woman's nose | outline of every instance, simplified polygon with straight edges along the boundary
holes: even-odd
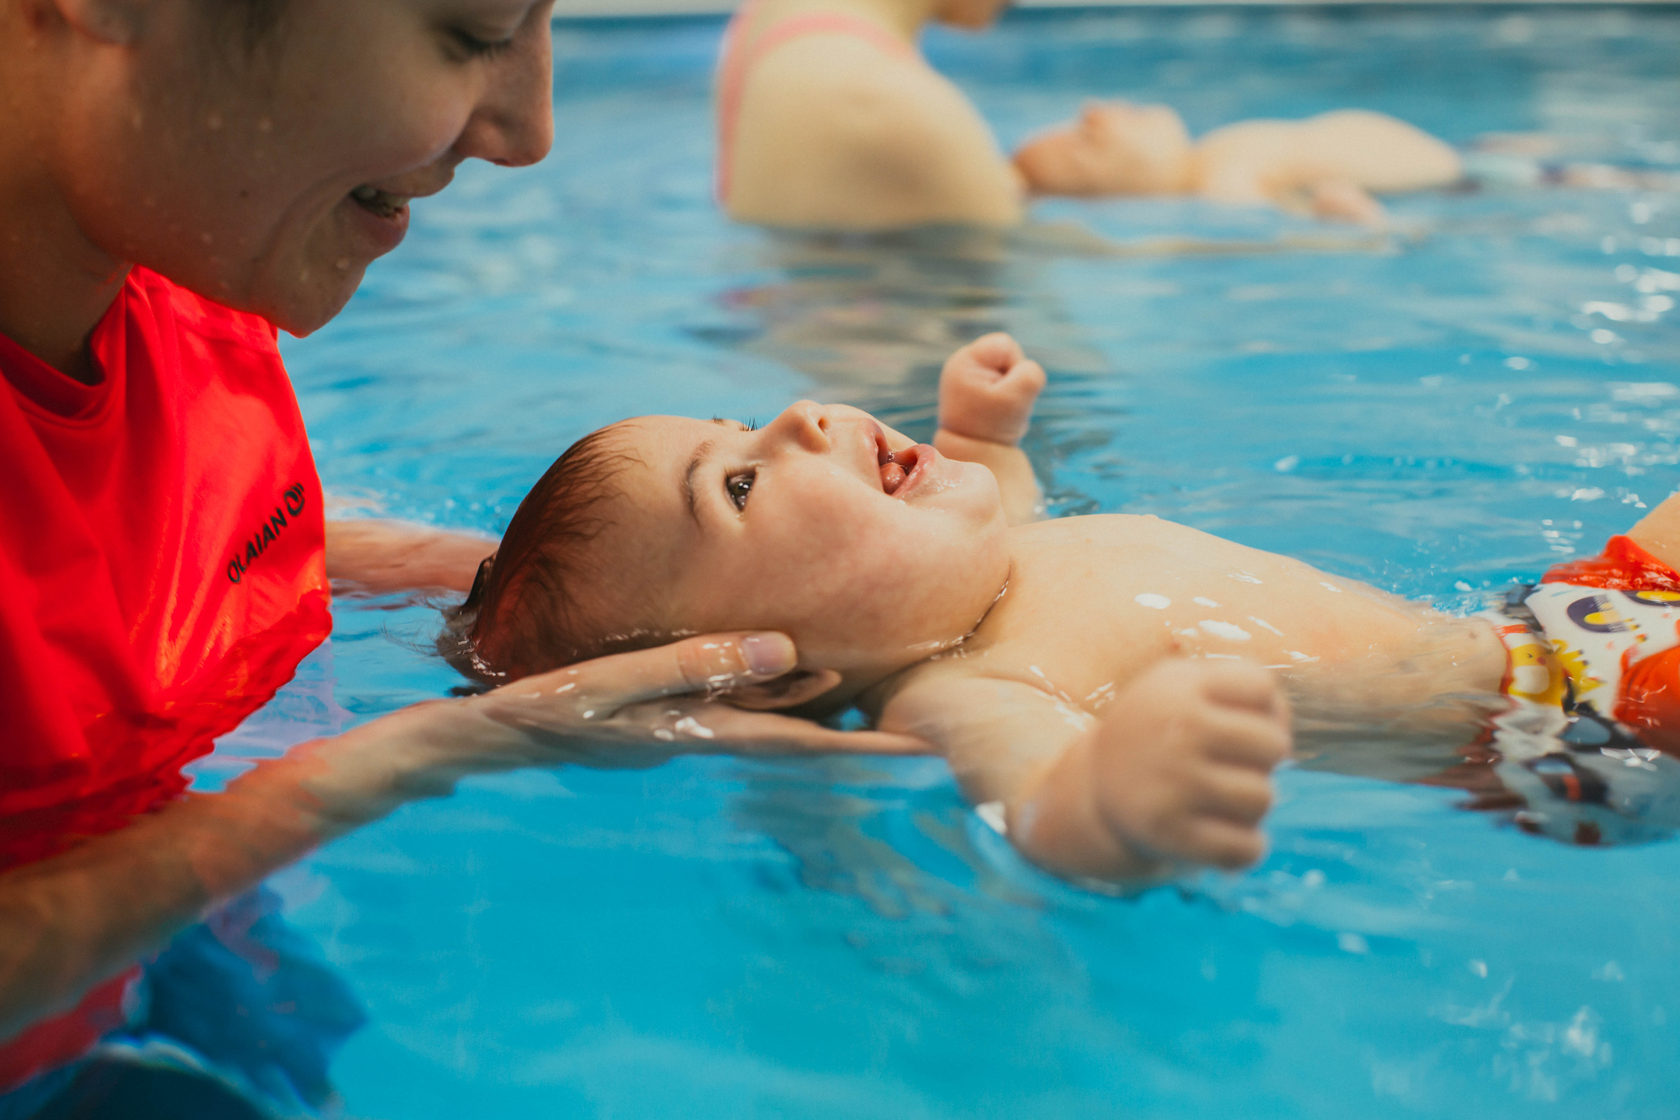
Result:
[[[523,166],[537,162],[549,152],[553,139],[552,94],[552,41],[548,19],[536,17],[547,9],[539,3],[528,24],[520,29],[515,46],[491,64],[485,91],[455,146],[462,158],[479,158],[504,166]]]
[[[812,401],[806,400],[795,403],[785,410],[767,427],[766,432],[775,439],[789,442],[804,450],[823,453],[829,449],[828,420],[822,406]]]

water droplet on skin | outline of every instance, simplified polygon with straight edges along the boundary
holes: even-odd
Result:
[[[1141,606],[1151,609],[1164,610],[1171,606],[1171,600],[1167,597],[1151,593],[1144,593],[1135,596],[1134,601]]]
[[[715,733],[700,723],[693,716],[686,716],[675,723],[674,730],[679,733],[696,738],[709,740],[715,738]]]
[[[553,695],[563,695],[575,690],[576,686],[576,681],[569,681],[556,687],[553,691]]]
[[[1198,596],[1192,600],[1195,604],[1210,608],[1217,608],[1221,605],[1218,602],[1206,597]]]
[[[1249,632],[1234,624],[1220,620],[1201,620],[1198,625],[1204,631],[1213,636],[1233,641],[1246,641],[1251,640],[1252,636]]]
[[[1343,589],[1336,585],[1327,581],[1320,581],[1320,585],[1326,589],[1333,592],[1340,593]]]
[[[1238,582],[1256,585],[1262,584],[1262,580],[1250,573],[1245,571],[1237,571],[1228,573],[1228,578]]]
[[[1249,621],[1261,628],[1277,636],[1283,636],[1283,632],[1264,620],[1253,616],[1249,616]]]

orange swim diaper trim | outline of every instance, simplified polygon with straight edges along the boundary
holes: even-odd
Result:
[[[1542,578],[1542,583],[1562,583],[1613,590],[1648,590],[1680,592],[1680,573],[1642,548],[1627,536],[1615,536],[1608,541],[1602,554],[1596,557],[1574,560],[1552,567]]]

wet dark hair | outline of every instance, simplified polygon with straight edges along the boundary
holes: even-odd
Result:
[[[604,636],[592,623],[579,589],[604,576],[612,561],[588,546],[610,522],[607,508],[620,494],[613,481],[633,455],[610,448],[609,427],[587,435],[568,448],[549,468],[521,502],[496,552],[481,564],[466,601],[445,613],[446,626],[438,641],[439,651],[463,674],[488,682],[508,680],[560,667],[606,653],[655,644],[664,639],[648,636],[645,641]]]

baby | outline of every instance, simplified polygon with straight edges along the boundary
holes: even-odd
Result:
[[[1330,112],[1303,120],[1250,120],[1223,126],[1193,142],[1180,116],[1168,106],[1110,102],[1087,104],[1077,120],[1030,139],[1014,155],[1014,164],[1032,190],[1057,194],[1188,194],[1228,203],[1275,205],[1288,210],[1367,224],[1380,224],[1384,211],[1371,194],[1411,191],[1452,184],[1462,177],[1459,156],[1444,142],[1385,114],[1355,110]]]
[[[1592,746],[1644,751],[1627,729],[1653,730],[1679,675],[1680,499],[1670,498],[1598,560],[1567,566],[1495,619],[1453,617],[1286,559],[1147,516],[1096,515],[1032,522],[1039,492],[1018,445],[1045,376],[1006,335],[989,335],[954,354],[942,372],[938,435],[920,445],[853,407],[797,403],[760,430],[729,421],[644,416],[596,431],[566,451],[525,499],[452,624],[480,676],[512,678],[690,633],[750,628],[783,631],[798,644],[804,677],[731,695],[736,704],[822,715],[855,703],[882,728],[916,734],[945,756],[969,796],[1000,808],[1005,831],[1025,855],[1059,874],[1125,880],[1154,878],[1188,866],[1244,867],[1262,856],[1273,768],[1291,752],[1291,721],[1303,746],[1381,728],[1463,744],[1494,735],[1502,755],[1528,761],[1534,781],[1591,798],[1594,775],[1560,748],[1558,734],[1589,727]]]

